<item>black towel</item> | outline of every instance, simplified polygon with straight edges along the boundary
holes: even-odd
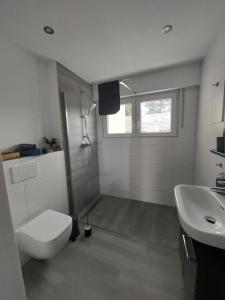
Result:
[[[103,83],[98,85],[99,99],[99,114],[102,115],[109,115],[117,113],[120,109],[120,91],[119,82],[117,79],[116,81],[112,81]]]

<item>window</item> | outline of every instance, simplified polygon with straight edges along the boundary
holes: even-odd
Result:
[[[156,93],[143,96],[139,97],[137,106],[138,114],[138,127],[137,134],[140,136],[175,136],[177,133],[177,115],[178,117],[177,108],[177,96],[176,92],[167,92],[163,93]]]
[[[170,92],[160,92],[147,94],[130,98],[121,99],[120,111],[113,115],[108,115],[103,118],[104,136],[107,137],[116,137],[147,136],[177,136],[178,118],[178,94],[175,90]]]
[[[171,130],[171,119],[172,103],[172,99],[168,98],[169,99],[161,99],[149,101],[145,101],[141,102],[140,107],[140,122],[141,120],[140,127],[141,125],[140,132],[143,133],[153,133],[170,132]]]
[[[127,100],[121,100],[120,109],[120,111],[115,114],[106,116],[104,119],[104,135],[107,136],[112,136],[116,137],[117,136],[130,136],[134,135],[134,110],[135,112],[134,106],[134,102],[133,100],[129,100],[125,99]]]

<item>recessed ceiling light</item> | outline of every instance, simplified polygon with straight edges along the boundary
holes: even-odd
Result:
[[[44,32],[50,35],[53,35],[55,32],[53,28],[49,26],[44,26],[43,31],[44,29]]]
[[[169,25],[164,25],[161,30],[162,33],[165,34],[166,34],[172,31],[172,27],[173,29],[172,25],[168,24]]]

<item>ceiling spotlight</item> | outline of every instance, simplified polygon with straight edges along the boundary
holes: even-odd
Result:
[[[44,29],[44,32],[50,35],[53,35],[55,32],[53,28],[49,26],[44,26],[43,31]]]
[[[168,24],[169,25],[164,25],[161,30],[161,31],[163,34],[167,34],[172,31],[172,27],[173,29],[172,25]]]

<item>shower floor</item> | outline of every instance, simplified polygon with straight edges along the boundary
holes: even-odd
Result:
[[[128,199],[109,196],[105,196],[88,212],[89,222],[93,226],[113,232],[122,234],[134,238],[156,243],[160,245],[174,248],[178,248],[179,224],[175,208],[173,207],[149,203]],[[85,216],[81,220],[85,222],[86,218]]]

